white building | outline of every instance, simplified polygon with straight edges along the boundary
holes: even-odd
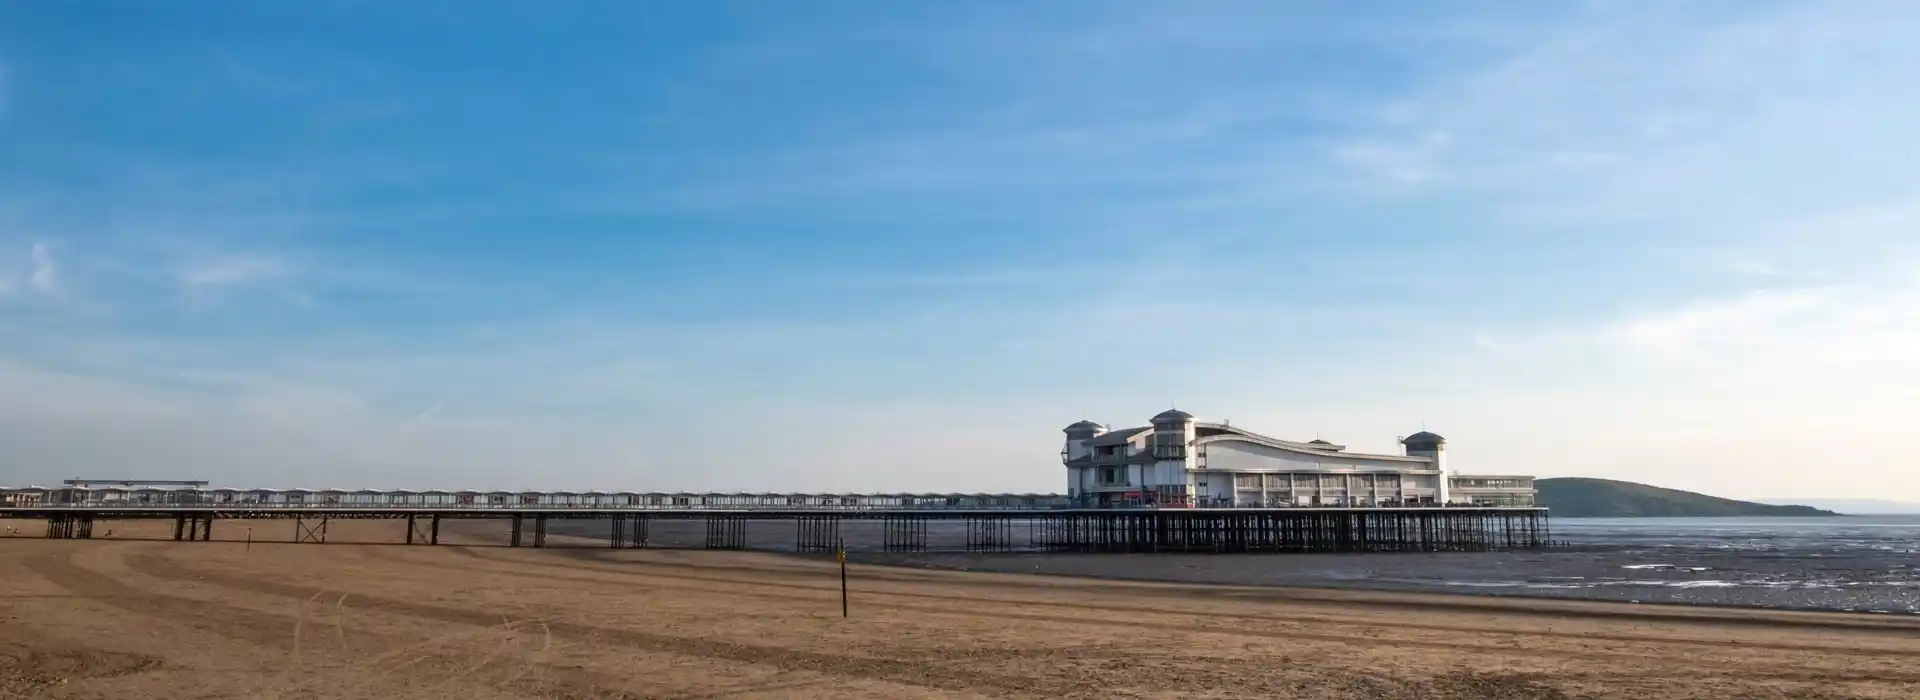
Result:
[[[1087,420],[1068,425],[1062,458],[1067,471],[1069,497],[1081,505],[1192,505],[1202,507],[1234,507],[1464,505],[1534,506],[1533,477],[1448,474],[1444,438],[1424,430],[1400,439],[1404,455],[1362,454],[1323,440],[1296,442],[1265,436],[1225,424],[1199,422],[1186,412],[1171,409],[1153,417],[1150,425],[1113,431]]]

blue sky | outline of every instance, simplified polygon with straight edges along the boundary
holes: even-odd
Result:
[[[1901,2],[1599,2],[1515,5],[1298,2],[796,3],[16,3],[0,6],[0,482],[45,482],[77,474],[200,477],[241,484],[691,489],[1058,491],[1058,428],[1077,419],[1136,424],[1169,404],[1287,438],[1325,437],[1375,451],[1423,425],[1449,436],[1459,469],[1635,479],[1738,496],[1859,496],[1920,487],[1901,437],[1920,404],[1920,295],[1916,185],[1920,8]],[[1823,466],[1845,466],[1863,478],[1831,481]]]

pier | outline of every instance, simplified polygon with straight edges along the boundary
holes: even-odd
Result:
[[[171,519],[175,541],[210,541],[219,520],[286,521],[298,544],[325,544],[330,520],[389,519],[405,529],[408,545],[439,545],[442,526],[447,520],[492,520],[509,522],[506,547],[546,547],[552,526],[562,525],[567,535],[596,537],[612,548],[662,547],[653,535],[662,528],[696,529],[699,547],[723,551],[767,547],[799,552],[829,552],[840,548],[901,552],[930,551],[1115,553],[1292,553],[1483,551],[1542,547],[1551,542],[1548,512],[1542,508],[1471,507],[1207,509],[1175,508],[1030,509],[788,508],[783,509],[600,507],[509,507],[486,508],[305,506],[301,507],[186,505],[0,507],[0,518],[45,520],[48,538],[90,539],[101,521]]]

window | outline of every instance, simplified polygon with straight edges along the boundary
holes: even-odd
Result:
[[[1181,459],[1186,455],[1184,434],[1174,433],[1156,433],[1153,440],[1153,453],[1156,458]]]

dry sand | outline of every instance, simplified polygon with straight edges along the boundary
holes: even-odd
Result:
[[[92,542],[0,537],[0,698],[681,698],[1585,698],[1915,698],[1920,690],[1920,623],[1911,619],[1833,614],[1652,608],[1644,606],[1328,591],[1163,585],[854,566],[851,619],[841,619],[836,564],[767,554],[610,550],[556,535],[549,550],[344,544],[344,540],[398,542],[405,532],[396,521],[334,521],[328,545],[269,543],[293,537],[289,521],[219,522],[212,543],[129,540],[171,537],[171,523],[101,523]],[[446,541],[501,542],[491,523],[461,523],[444,530]],[[38,522],[0,521],[37,537]]]

